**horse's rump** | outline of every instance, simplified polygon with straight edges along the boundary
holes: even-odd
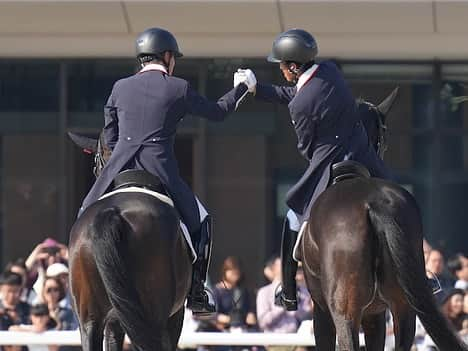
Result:
[[[422,248],[422,224],[418,207],[412,195],[397,184],[378,179],[355,178],[341,182],[329,188],[318,198],[311,211],[309,229],[302,246],[302,254],[306,269],[305,274],[312,297],[317,300],[322,309],[329,310],[333,318],[342,347],[350,347],[348,335],[357,333],[359,321],[383,313],[386,304],[394,314],[394,321],[397,326],[395,333],[397,345],[403,350],[410,346],[414,337],[414,312],[417,313],[426,329],[442,350],[466,350],[462,345],[438,310],[426,281]],[[345,324],[346,320],[354,321],[352,325]]]
[[[142,349],[151,349],[162,343],[163,335],[157,331],[163,329],[169,318],[183,308],[183,304],[190,285],[191,271],[191,262],[188,249],[179,227],[179,217],[173,207],[149,195],[138,193],[121,193],[112,195],[91,205],[79,218],[72,229],[70,269],[72,278],[72,289],[81,323],[86,322],[88,313],[97,314],[104,321],[110,317],[116,318],[133,343]],[[81,292],[84,288],[86,281],[104,285],[104,291],[94,296],[82,296]],[[87,302],[82,299],[99,300],[99,311],[84,311]],[[85,270],[82,260],[88,260]],[[82,277],[78,280],[73,279],[78,275]]]

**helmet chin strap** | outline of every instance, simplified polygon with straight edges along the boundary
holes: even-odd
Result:
[[[293,69],[292,67],[293,65],[291,64],[289,65],[288,66],[288,71],[292,74],[294,75],[293,82],[295,84],[296,84],[298,80],[298,76],[300,69],[296,68]]]

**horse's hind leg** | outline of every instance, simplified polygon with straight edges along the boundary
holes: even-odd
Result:
[[[168,331],[172,349],[170,349],[176,351],[178,342],[180,336],[183,324],[184,314],[184,307],[183,307],[171,317],[169,318],[168,325]]]
[[[81,342],[83,351],[103,351],[103,329],[102,323],[95,320],[88,320],[80,325],[81,338]]]
[[[314,332],[316,343],[317,350],[324,351],[335,351],[336,347],[336,338],[335,327],[332,319],[328,311],[324,311],[316,302],[314,305]]]
[[[106,324],[104,333],[105,351],[121,351],[123,347],[123,343],[125,334],[121,326],[119,321],[114,317],[109,317]]]
[[[400,303],[399,306],[392,306],[392,311],[394,327],[395,343],[395,351],[409,351],[413,343],[415,334],[415,327],[416,315],[413,309],[406,303]]]
[[[361,272],[359,278],[354,271],[345,272],[345,277],[336,271],[334,276],[327,272],[326,277],[334,277],[334,279],[329,279],[327,288],[328,292],[327,303],[335,325],[339,351],[359,351],[359,332],[362,316],[362,308],[372,299],[372,295],[371,291],[368,287],[373,285],[365,277],[365,270],[356,265],[350,265],[350,270],[355,269]]]
[[[338,344],[338,350],[343,351],[359,351],[359,332],[362,316],[362,308],[372,299],[372,295],[371,291],[368,287],[373,285],[365,278],[365,269],[362,269],[358,264],[353,265],[348,262],[349,272],[342,268],[341,273],[337,271],[331,272],[327,272],[323,275],[328,278],[326,292],[328,296],[326,298],[328,307],[335,326]],[[360,277],[352,270],[361,271]]]
[[[96,295],[95,291],[91,291],[91,287],[98,289],[103,288],[96,276],[90,275],[82,275],[86,268],[78,267],[79,263],[75,263],[72,270],[72,290],[74,298],[74,307],[79,319],[82,347],[83,351],[102,351],[103,341],[104,321],[106,314],[106,301],[97,301],[92,297]],[[83,282],[93,281],[95,283],[91,286]]]
[[[354,320],[348,319],[343,315],[337,315],[335,314],[333,319],[336,327],[336,331],[338,342],[338,350],[343,351],[359,351],[359,323],[356,323]]]
[[[385,347],[386,327],[385,311],[379,314],[367,315],[362,318],[362,327],[364,331],[365,337],[366,350],[371,351],[383,351]]]

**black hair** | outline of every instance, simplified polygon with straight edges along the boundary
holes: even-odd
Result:
[[[0,277],[0,285],[22,286],[23,281],[22,276],[16,273],[12,272],[4,272]]]
[[[280,256],[277,254],[273,254],[273,255],[269,257],[266,261],[264,266],[267,267],[272,267],[277,259],[280,259]]]
[[[49,316],[49,319],[46,326],[47,329],[52,329],[56,328],[58,324],[56,320],[50,316],[50,312],[48,308],[47,304],[41,303],[37,303],[39,304],[32,305],[30,309],[30,315],[33,316]]]
[[[152,54],[153,55],[142,55],[138,57],[138,61],[142,64],[150,63],[153,62],[155,63],[162,62],[162,58],[161,56]]]
[[[456,275],[456,272],[460,271],[463,267],[462,266],[462,260],[465,256],[463,254],[459,253],[454,256],[448,259],[447,263],[447,267],[451,274]]]
[[[170,63],[166,63],[164,57],[166,52],[170,52],[175,58],[174,52],[170,51],[166,51],[159,54],[143,54],[137,57],[139,63],[143,65],[153,63],[157,64],[161,64],[167,68],[168,70],[169,64]]]
[[[37,303],[39,304],[32,305],[30,310],[30,314],[33,315],[38,316],[49,315],[49,310],[47,304],[41,303]]]
[[[23,269],[27,272],[28,271],[24,258],[19,258],[8,262],[6,266],[5,267],[4,272],[10,272],[12,267],[17,266],[17,267],[21,267]]]

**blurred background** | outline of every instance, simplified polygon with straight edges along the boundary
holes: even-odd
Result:
[[[134,38],[147,27],[159,26],[174,32],[185,57],[178,61],[175,74],[186,79],[203,94],[214,100],[232,87],[232,73],[240,67],[253,69],[260,81],[284,83],[277,66],[265,61],[274,38],[279,32],[295,27],[302,28],[316,35],[321,59],[332,58],[339,63],[355,95],[377,103],[387,96],[395,86],[400,86],[400,96],[388,119],[389,143],[386,162],[395,172],[400,182],[415,195],[422,210],[426,238],[433,245],[442,248],[446,255],[467,251],[468,151],[468,104],[463,103],[468,92],[468,2],[434,1],[334,1],[233,0],[229,1],[159,1],[145,2],[123,1],[0,2],[0,260],[3,264],[17,257],[25,257],[37,243],[48,236],[65,243],[82,199],[92,184],[92,158],[71,144],[65,133],[70,130],[96,136],[103,124],[103,106],[116,80],[135,73],[138,68],[134,56]],[[264,261],[279,249],[282,219],[286,211],[284,196],[289,186],[295,183],[306,166],[296,150],[296,139],[286,108],[249,101],[223,123],[216,124],[190,117],[184,120],[179,130],[177,152],[182,175],[214,215],[215,233],[212,266],[213,281],[219,278],[220,265],[227,255],[241,256],[247,270],[246,279],[249,286],[262,279]]]

